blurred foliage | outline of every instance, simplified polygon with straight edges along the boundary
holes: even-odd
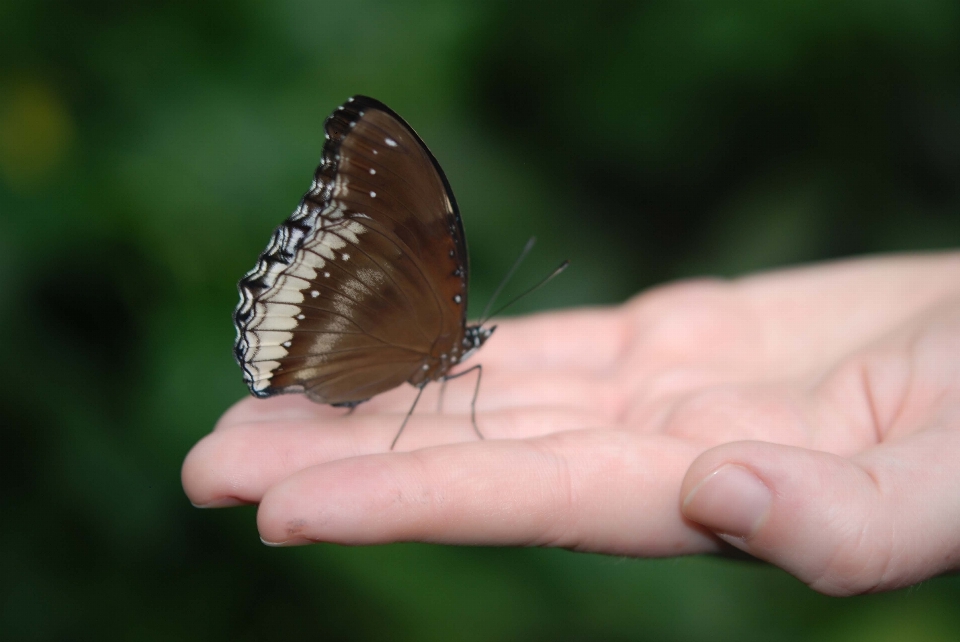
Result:
[[[296,550],[267,550],[257,539],[252,509],[197,511],[186,502],[178,481],[182,456],[244,390],[231,351],[236,284],[307,186],[322,145],[322,121],[347,95],[365,93],[385,100],[417,128],[446,168],[463,212],[473,256],[472,304],[478,311],[530,233],[542,238],[516,289],[569,257],[575,267],[516,310],[617,302],[656,282],[696,274],[730,275],[785,264],[871,252],[956,247],[960,240],[960,7],[955,0],[521,3],[513,2],[3,2],[0,11],[0,319],[6,359],[0,395],[2,451],[0,628],[6,639],[77,639],[108,630],[125,639],[272,639],[309,633],[334,639],[505,640],[948,640],[960,629],[960,581],[943,577],[898,593],[843,600],[820,597],[779,571],[757,565],[702,559],[635,561],[544,550],[457,549],[418,545],[349,549],[326,545]]]

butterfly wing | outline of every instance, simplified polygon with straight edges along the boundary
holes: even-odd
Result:
[[[463,341],[466,308],[467,252],[458,208],[442,169],[416,133],[393,111],[374,99],[356,95],[331,115],[325,123],[326,144],[313,184],[289,219],[279,226],[257,264],[239,283],[241,300],[235,314],[238,335],[235,352],[251,392],[262,397],[285,392],[304,392],[317,402],[346,404],[362,401],[407,381],[417,386],[444,375],[454,361]]]

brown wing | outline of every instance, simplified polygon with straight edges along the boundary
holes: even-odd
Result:
[[[258,396],[302,391],[318,402],[344,404],[361,401],[407,381],[417,385],[444,375],[460,350],[465,326],[467,262],[463,232],[455,200],[436,160],[408,124],[380,102],[358,95],[339,108],[325,123],[327,141],[315,181],[292,216],[277,229],[256,267],[239,282],[241,301],[235,314],[238,336],[235,352],[251,391]]]

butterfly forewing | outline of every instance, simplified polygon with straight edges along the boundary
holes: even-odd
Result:
[[[467,258],[462,226],[454,197],[438,163],[414,131],[395,113],[378,101],[358,95],[339,108],[325,123],[327,141],[315,181],[292,216],[277,229],[255,268],[240,281],[241,301],[235,315],[238,332],[236,354],[252,392],[260,397],[283,392],[305,392],[317,402],[345,404],[361,401],[408,381],[416,385],[442,377],[457,359],[465,329]]]

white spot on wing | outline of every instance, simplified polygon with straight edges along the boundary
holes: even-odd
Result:
[[[376,174],[376,170],[374,168],[370,168],[369,171],[369,172],[371,175],[375,175]]]
[[[333,250],[337,250],[343,248],[347,243],[339,234],[331,232],[321,232],[318,236],[318,240],[321,245]]]
[[[286,356],[287,350],[280,345],[261,345],[256,355],[257,363],[263,363],[263,361],[275,361]]]
[[[350,256],[348,253],[344,253],[341,258],[345,261],[349,260]]]
[[[358,269],[357,275],[364,284],[373,284],[379,286],[383,286],[387,279],[386,275],[382,271],[373,269]]]
[[[369,193],[371,198],[375,198],[376,196],[376,192],[374,191],[370,191]]]
[[[319,292],[316,290],[312,290],[311,293],[311,297],[314,298],[318,297],[319,296]]]
[[[298,260],[287,272],[288,277],[295,277],[290,280],[297,280],[312,281],[316,276],[316,270],[312,267],[302,260]],[[321,264],[317,267],[323,267],[322,260],[320,259]]]
[[[310,352],[316,355],[322,355],[331,350],[338,338],[336,334],[317,334],[314,339]],[[319,365],[324,363],[324,356],[306,361],[310,365]],[[331,329],[333,331],[344,329],[334,325]]]
[[[316,242],[311,245],[310,249],[320,255],[329,260],[335,259],[335,255],[331,249],[327,245],[322,242]]]
[[[303,302],[303,295],[301,291],[290,288],[284,288],[271,291],[267,297],[263,298],[270,303],[280,303],[297,304]]]
[[[271,330],[282,331],[295,329],[297,325],[295,315],[301,311],[299,307],[287,304],[269,304],[269,315],[263,317],[262,321],[257,329],[260,330]]]
[[[342,196],[347,193],[349,185],[349,181],[346,175],[342,174],[338,174],[334,182],[333,187],[332,196],[336,198]]]
[[[280,347],[283,342],[292,340],[293,336],[292,332],[276,331],[263,331],[257,333],[260,343],[261,348]],[[285,355],[285,350],[282,354],[276,354],[272,356],[269,355],[265,358],[278,358]]]
[[[393,147],[397,147],[398,143],[393,139],[389,137],[385,137],[384,141],[388,146]]]
[[[360,224],[351,220],[347,225],[339,229],[339,233],[346,242],[351,243],[355,245],[358,244],[359,240],[357,235],[364,232],[365,228]]]

